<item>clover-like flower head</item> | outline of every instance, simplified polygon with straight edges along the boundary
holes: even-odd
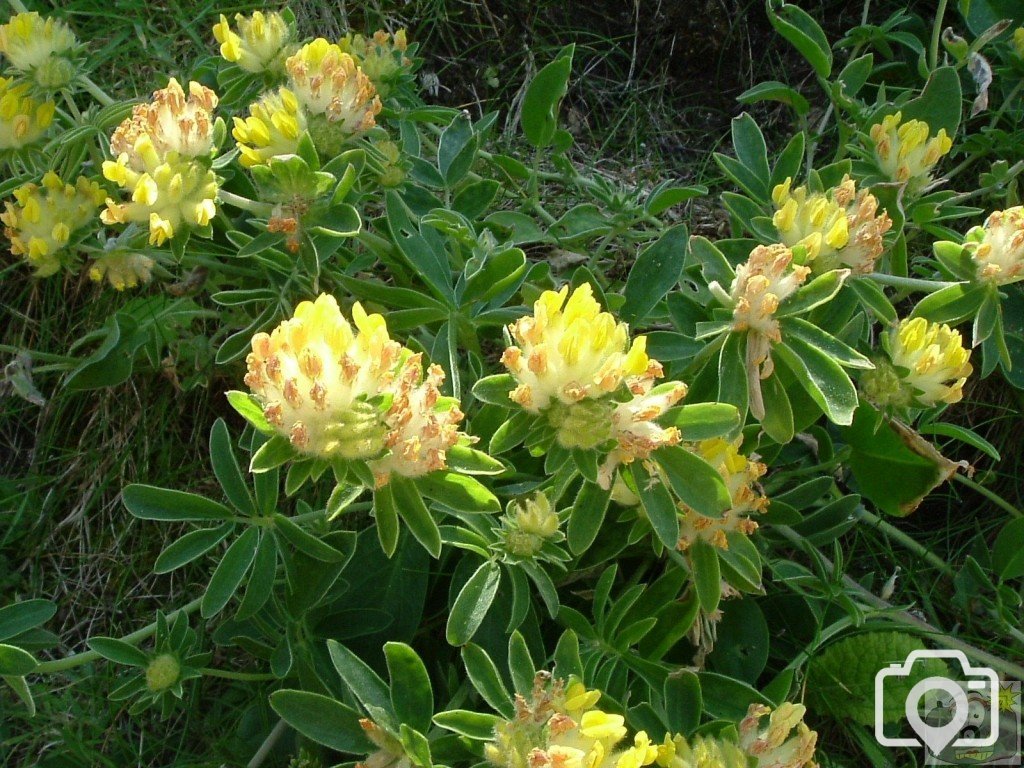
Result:
[[[266,94],[249,107],[249,115],[246,119],[235,117],[232,135],[236,140],[240,153],[240,162],[246,167],[264,164],[272,157],[295,153],[302,133],[306,128],[306,119],[294,93],[287,88],[281,87],[275,92]]]
[[[973,371],[969,350],[963,346],[961,334],[944,324],[932,323],[920,317],[901,321],[898,327],[892,329],[884,340],[890,359],[906,390],[902,395],[891,394],[887,399],[898,404],[915,404],[928,407],[941,403],[954,404],[962,399],[964,384]]]
[[[656,762],[660,768],[746,768],[748,764],[746,755],[738,745],[725,739],[697,735],[689,740],[678,734],[674,736],[666,735],[664,742],[658,746]]]
[[[932,137],[929,125],[921,120],[912,119],[904,122],[900,111],[883,118],[882,122],[871,126],[870,136],[874,144],[874,156],[881,170],[893,181],[907,183],[909,188],[917,188],[927,182],[934,167],[942,157],[948,153],[952,146],[952,140],[942,128]]]
[[[38,70],[47,68],[52,59],[67,57],[78,45],[78,41],[72,30],[62,21],[52,18],[45,18],[36,12],[18,13],[0,28],[0,49],[13,68],[26,75],[33,75]],[[44,81],[39,85],[47,85]]]
[[[409,47],[405,29],[400,29],[394,35],[380,29],[369,38],[357,33],[348,33],[337,43],[340,49],[354,57],[362,70],[372,82],[380,95],[386,98],[396,78],[412,62],[404,55]]]
[[[196,158],[209,156],[213,149],[213,112],[219,100],[213,91],[197,82],[190,82],[188,96],[176,79],[171,78],[167,86],[154,92],[151,102],[134,106],[132,115],[116,128],[111,138],[111,153],[136,171],[142,171],[154,164],[153,156],[162,161],[168,159],[172,152],[178,158]]]
[[[235,63],[242,69],[251,73],[259,73],[267,71],[279,71],[283,59],[290,47],[293,36],[291,27],[281,14],[275,12],[265,13],[257,11],[249,16],[235,14],[237,32],[233,30],[226,16],[221,13],[219,22],[213,27],[213,34],[220,47],[220,54],[225,60]]]
[[[91,280],[98,283],[106,279],[109,284],[118,291],[135,288],[140,284],[145,284],[151,282],[154,263],[152,259],[144,255],[131,250],[123,249],[115,249],[103,253],[96,258],[93,264],[89,267],[88,274]]]
[[[870,273],[884,249],[883,236],[890,228],[892,223],[886,212],[877,215],[878,201],[866,188],[857,192],[855,182],[846,175],[839,185],[823,193],[810,193],[805,185],[791,189],[791,177],[774,188],[772,195],[777,211],[772,219],[783,243],[789,247],[804,246],[811,269],[819,273],[845,266],[858,274]]]
[[[1024,206],[1015,206],[1004,210],[991,213],[983,226],[972,228],[965,237],[965,246],[969,251],[976,266],[978,279],[1000,285],[1012,283],[1024,279]]]
[[[534,313],[517,321],[508,328],[515,344],[504,351],[502,362],[519,384],[510,395],[512,400],[530,413],[539,413],[554,403],[572,405],[587,399],[603,398],[625,384],[631,387],[639,386],[642,379],[652,379],[661,376],[661,364],[646,355],[646,337],[639,337],[630,342],[627,325],[619,322],[609,313],[602,312],[589,284],[582,284],[570,296],[568,285],[557,292],[545,291],[534,304]]]
[[[381,101],[371,81],[358,66],[354,58],[323,38],[317,38],[301,48],[285,62],[291,88],[302,107],[312,116],[324,116],[334,129],[346,137],[374,128],[375,117],[382,109]]]
[[[12,79],[0,77],[0,149],[19,149],[40,139],[44,134],[52,122],[56,108],[53,101],[40,101],[30,95],[28,83],[15,84]]]
[[[699,538],[719,548],[728,549],[727,533],[735,532],[750,536],[757,530],[758,524],[749,516],[764,513],[770,500],[759,492],[756,483],[768,470],[765,465],[740,453],[741,437],[731,441],[719,437],[700,441],[696,446],[696,452],[718,471],[730,495],[731,506],[717,518],[707,517],[681,504],[682,518],[680,522],[679,549],[686,550]]]
[[[740,745],[747,754],[757,759],[757,768],[816,768],[814,757],[817,735],[803,721],[806,709],[803,705],[786,702],[773,711],[770,707],[755,703],[750,705],[747,715],[739,724]],[[764,723],[765,715],[769,720]]]
[[[6,210],[0,217],[5,226],[5,233],[11,243],[11,253],[21,256],[35,269],[36,277],[46,277],[55,274],[70,255],[66,251],[71,235],[91,221],[106,195],[96,182],[80,176],[74,185],[65,183],[51,170],[43,176],[41,185],[30,183],[20,186],[14,193],[15,202],[5,202]]]

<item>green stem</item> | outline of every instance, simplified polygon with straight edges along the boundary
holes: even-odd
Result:
[[[904,532],[862,507],[857,510],[856,514],[859,519],[871,525],[880,531],[891,541],[898,543],[918,557],[923,559],[950,578],[955,576],[953,570],[949,564]]]
[[[100,654],[94,651],[86,651],[63,658],[40,663],[33,672],[41,674],[50,674],[65,671],[102,658]],[[156,631],[158,625],[154,622],[145,627],[122,638],[121,641],[134,645],[152,636]],[[166,617],[170,624],[178,614],[188,615],[198,610],[202,602],[201,597],[170,613]]]
[[[0,352],[15,354],[26,353],[33,361],[37,360],[45,362],[73,365],[79,363],[81,359],[70,356],[54,354],[29,350],[6,344],[0,344]]]
[[[882,273],[869,273],[867,277],[881,284],[904,289],[910,291],[916,291],[930,293],[958,284],[953,282],[934,281],[916,278],[904,277]]]
[[[220,189],[218,192],[218,197],[222,202],[257,215],[266,216],[270,216],[273,211],[273,205],[266,203],[251,200],[251,199]]]
[[[81,84],[86,91],[91,95],[103,106],[108,106],[114,104],[115,100],[110,96],[86,74],[82,74],[78,76],[77,82]]]
[[[253,673],[241,672],[211,668],[203,668],[199,670],[204,676],[214,677],[242,681],[268,681],[276,679],[276,676],[270,673]]]
[[[288,726],[284,720],[279,720],[249,762],[246,768],[258,768],[262,765],[273,749],[276,744],[286,731]]]
[[[16,14],[19,13],[24,13],[28,12],[26,6],[19,0],[8,0],[9,4],[12,8]]]
[[[929,70],[933,71],[937,68],[939,47],[942,25],[948,0],[939,0],[935,18],[933,23],[931,40],[929,51]]]
[[[964,475],[957,473],[952,476],[953,479],[968,487],[987,498],[998,506],[1007,511],[1012,515],[1017,518],[1024,516],[1022,512],[997,494]]]
[[[843,579],[845,586],[867,604],[881,611],[885,611],[888,617],[906,626],[911,627],[926,635],[932,636],[939,643],[950,649],[960,650],[969,657],[1001,672],[1011,679],[1024,679],[1024,667],[980,649],[944,632],[907,611],[898,609],[890,603],[866,589],[845,573]],[[771,528],[799,547],[810,547],[806,539],[789,527],[779,525]],[[828,570],[832,570],[835,564],[818,550],[817,554],[823,567]]]

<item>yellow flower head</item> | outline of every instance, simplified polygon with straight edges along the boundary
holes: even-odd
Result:
[[[28,83],[14,84],[12,79],[0,77],[0,149],[17,149],[33,143],[43,136],[52,121],[56,107],[52,101],[39,101],[28,94]]]
[[[672,737],[666,736],[664,743],[658,747],[657,764],[660,768],[748,768],[747,756],[739,746],[730,741],[703,736],[695,736],[689,741],[679,734]]]
[[[14,191],[15,202],[6,202],[6,211],[0,215],[14,255],[22,256],[35,269],[36,276],[45,277],[55,274],[62,265],[62,256],[72,234],[92,220],[98,207],[102,204],[105,194],[96,182],[79,177],[75,185],[65,184],[53,171],[44,174],[41,185],[28,183]]]
[[[153,153],[143,155],[146,164],[141,172],[130,166],[127,153],[123,153],[116,161],[106,161],[103,165],[103,176],[131,193],[131,200],[123,203],[107,197],[107,207],[101,214],[101,220],[106,224],[134,222],[149,226],[149,243],[160,246],[176,235],[181,227],[207,226],[216,214],[217,181],[213,172],[198,162],[176,159],[172,153],[166,161],[162,161]]]
[[[220,54],[226,60],[237,64],[241,69],[253,73],[259,73],[270,70],[279,72],[281,61],[292,40],[292,30],[282,15],[276,12],[266,13],[256,11],[251,16],[235,15],[238,33],[232,29],[225,15],[221,14],[219,22],[213,28],[214,37],[220,45]]]
[[[306,128],[306,119],[293,92],[283,87],[276,92],[266,94],[249,107],[249,117],[243,119],[235,116],[232,134],[236,140],[240,153],[242,166],[249,167],[265,163],[272,157],[295,153],[302,133]]]
[[[197,82],[190,82],[188,96],[175,78],[171,78],[167,86],[154,92],[151,103],[136,105],[131,116],[122,122],[115,130],[111,138],[111,151],[120,163],[123,156],[125,163],[135,170],[142,171],[169,157],[173,153],[176,157],[187,158],[208,157],[213,149],[213,112],[219,100],[213,91]]]
[[[425,380],[422,371],[422,356],[416,353],[405,360],[394,383],[389,389],[394,398],[384,420],[388,430],[384,443],[389,452],[383,458],[369,462],[378,487],[385,485],[393,474],[409,478],[415,478],[446,467],[446,453],[462,436],[459,426],[464,416],[454,399],[440,397],[440,387],[444,380],[444,372],[438,365],[430,365]]]
[[[932,138],[928,124],[919,120],[902,121],[902,114],[897,112],[883,118],[882,122],[871,126],[870,136],[874,144],[875,157],[881,170],[893,181],[904,182],[916,188],[929,180],[931,171],[940,159],[949,152],[952,146],[952,140],[943,128]]]
[[[341,50],[353,56],[362,70],[372,82],[381,96],[386,96],[397,75],[403,71],[412,62],[404,55],[408,48],[406,31],[402,29],[392,35],[383,30],[379,30],[370,38],[357,34],[349,33],[339,41],[338,45]]]
[[[977,269],[977,277],[981,280],[1003,285],[1024,279],[1024,207],[1017,206],[1001,211],[996,211],[990,214],[983,227],[974,227],[965,236],[965,246],[970,252]]]
[[[546,539],[554,535],[559,530],[559,519],[548,498],[543,492],[538,492],[534,496],[516,503],[515,508],[515,521],[519,529],[525,533]]]
[[[51,18],[44,18],[35,12],[24,12],[11,17],[7,24],[0,26],[0,53],[4,54],[13,68],[20,72],[28,74],[49,63],[50,58],[66,56],[77,47],[78,41],[71,29],[61,21]]]
[[[341,51],[339,47],[322,38],[316,38],[287,59],[286,66],[292,90],[300,103],[310,115],[323,115],[342,134],[351,135],[368,130],[375,126],[375,117],[383,108],[372,82],[359,68],[352,56]]]
[[[749,515],[764,513],[770,501],[757,490],[756,483],[767,471],[766,466],[741,454],[739,448],[742,442],[742,436],[730,441],[720,438],[707,439],[696,444],[696,453],[717,469],[729,492],[731,500],[730,508],[717,518],[706,517],[681,504],[682,517],[680,523],[679,549],[685,550],[691,546],[695,540],[701,539],[719,548],[728,549],[727,533],[735,531],[747,535],[753,534],[759,526]]]
[[[770,707],[760,704],[751,704],[745,717],[739,725],[740,746],[749,755],[757,759],[757,768],[816,768],[814,757],[817,735],[802,721],[807,709],[802,705],[786,702],[773,711]],[[769,718],[766,727],[762,727],[762,721],[765,716]]]
[[[792,179],[788,178],[773,190],[773,199],[776,209],[773,220],[783,243],[791,248],[798,245],[805,246],[812,271],[820,273],[845,266],[859,274],[870,273],[884,249],[882,236],[888,231],[892,223],[885,211],[876,216],[878,201],[866,190],[856,191],[855,182],[846,175],[840,184],[824,193],[810,193],[805,185],[791,190]]]
[[[589,284],[583,284],[570,295],[566,285],[559,292],[545,291],[535,303],[533,315],[521,318],[508,327],[516,346],[507,347],[501,361],[518,382],[518,386],[510,395],[511,399],[529,412],[538,413],[554,402],[571,405],[586,399],[600,398],[615,391],[624,383],[634,388],[643,380],[661,376],[661,364],[646,355],[646,337],[639,337],[630,342],[626,323],[618,323],[610,313],[602,312]]]
[[[616,405],[610,416],[610,437],[616,441],[616,445],[609,454],[599,470],[598,481],[602,488],[611,489],[615,480],[615,470],[621,464],[628,464],[638,459],[646,459],[659,448],[678,444],[681,438],[677,427],[661,427],[656,420],[686,395],[687,386],[679,382],[668,382],[651,389],[651,380],[640,382],[640,389],[630,400]]]
[[[961,401],[963,385],[974,370],[969,361],[970,353],[963,345],[961,334],[944,324],[932,323],[920,318],[906,319],[888,333],[887,345],[889,356],[903,382],[909,389],[915,402],[928,408],[941,402],[951,404]]]
[[[153,260],[147,256],[128,250],[112,250],[97,257],[94,263],[90,267],[88,272],[90,279],[97,283],[106,278],[110,285],[119,291],[137,287],[140,283],[144,284],[150,282],[152,275]]]

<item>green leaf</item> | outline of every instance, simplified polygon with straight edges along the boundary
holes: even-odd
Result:
[[[1024,518],[1018,518],[1008,522],[1000,531],[994,543],[992,556],[994,569],[1002,581],[1024,577]]]
[[[417,488],[425,496],[457,511],[472,513],[494,513],[501,510],[500,502],[491,491],[474,478],[446,471],[439,471],[430,473],[414,481]]]
[[[118,639],[106,637],[94,637],[89,639],[87,643],[90,648],[104,658],[116,663],[143,668],[147,667],[149,663],[149,658],[146,653],[124,641]]]
[[[580,648],[578,636],[572,629],[566,629],[559,639],[553,657],[554,665],[554,673],[558,678],[565,679],[572,677],[582,680],[584,675],[583,665],[580,655]]]
[[[761,424],[768,436],[778,444],[784,445],[790,442],[793,438],[795,430],[792,406],[785,388],[778,375],[773,375],[766,379],[761,381],[762,393],[765,411],[765,415],[761,420]]]
[[[809,102],[795,89],[779,81],[766,81],[752,87],[740,94],[736,100],[743,104],[751,104],[768,100],[781,102],[791,107],[798,116],[806,115],[810,108]]]
[[[467,474],[494,475],[500,474],[506,471],[505,466],[499,461],[493,458],[486,453],[464,445],[455,445],[448,449],[446,453],[447,464],[451,470]]]
[[[413,535],[428,552],[435,558],[439,557],[441,550],[441,536],[436,522],[424,502],[416,485],[411,481],[405,478],[393,477],[389,484],[392,488],[396,511],[409,528]]]
[[[773,347],[773,354],[784,363],[812,399],[825,413],[832,422],[839,425],[850,425],[858,403],[856,390],[849,377],[838,364],[824,353],[797,338],[791,338]]]
[[[691,559],[695,588],[703,610],[706,615],[716,611],[721,598],[721,571],[716,548],[702,539],[697,538],[690,547],[688,553]]]
[[[869,278],[854,278],[846,283],[857,295],[862,305],[869,310],[882,322],[886,324],[895,324],[897,320],[897,312],[879,285]]]
[[[389,559],[394,553],[397,547],[399,532],[399,521],[391,484],[374,490],[373,501],[374,510],[373,514],[376,520],[377,534],[383,551]]]
[[[333,639],[328,639],[327,644],[330,657],[333,665],[343,681],[364,707],[373,707],[392,715],[391,694],[388,685],[360,657]]]
[[[731,405],[736,409],[741,421],[745,420],[749,405],[749,391],[745,358],[745,347],[747,343],[747,333],[730,333],[721,348],[718,360],[718,386],[717,401]]]
[[[134,517],[145,520],[164,521],[195,521],[226,520],[233,517],[233,512],[224,505],[191,493],[140,484],[133,484],[125,487],[122,493],[122,500],[125,506]]]
[[[536,425],[536,415],[523,411],[517,411],[494,432],[487,449],[491,455],[497,455],[509,450],[523,442]]]
[[[264,532],[261,536],[253,560],[252,569],[246,588],[235,617],[239,621],[245,620],[255,615],[266,603],[271,597],[277,573],[278,550],[274,535]]]
[[[256,397],[252,394],[240,391],[228,391],[226,396],[232,408],[260,433],[267,434],[272,434],[274,430],[267,420],[263,413],[263,409]]]
[[[235,526],[231,523],[227,523],[215,528],[206,528],[190,532],[169,545],[161,553],[154,564],[153,572],[159,574],[167,573],[195,560],[225,539]]]
[[[225,607],[240,585],[254,558],[259,538],[259,531],[254,527],[249,527],[234,541],[225,554],[210,580],[201,604],[201,615],[205,618],[209,618],[217,614]]]
[[[280,435],[275,435],[260,446],[251,458],[249,471],[254,474],[264,473],[297,458],[299,455],[290,442],[288,438]]]
[[[666,474],[674,491],[684,503],[700,514],[711,517],[718,516],[731,506],[731,497],[722,479],[717,470],[697,455],[679,446],[669,446],[658,449],[651,456]]]
[[[438,145],[438,167],[449,189],[454,188],[470,169],[476,154],[476,140],[469,116],[464,112],[459,112],[441,134]]]
[[[517,385],[515,378],[510,374],[496,374],[479,379],[472,388],[472,394],[474,398],[481,402],[500,406],[511,409],[515,404],[509,399],[509,394]]]
[[[911,318],[922,317],[932,322],[954,324],[974,316],[990,292],[989,286],[964,283],[960,283],[940,289],[928,295],[917,304],[911,314]]]
[[[776,314],[779,318],[805,313],[831,300],[839,291],[842,287],[848,271],[844,270],[832,270],[817,277],[799,289],[791,297],[781,304]]]
[[[657,216],[672,207],[693,198],[708,195],[708,188],[702,185],[682,186],[671,185],[666,183],[655,188],[647,198],[644,205],[646,212],[653,216]]]
[[[482,622],[496,595],[501,579],[501,570],[496,562],[489,560],[480,565],[474,573],[462,587],[449,614],[446,630],[446,637],[449,645],[464,645],[470,641]]]
[[[571,510],[567,528],[567,540],[570,551],[577,555],[583,554],[593,543],[604,521],[610,497],[610,491],[603,489],[594,482],[584,482],[581,487]]]
[[[390,696],[392,708],[399,721],[425,733],[429,730],[433,711],[433,693],[429,675],[423,662],[413,649],[407,644],[399,642],[388,642],[383,646],[390,678]]]
[[[732,404],[711,402],[687,404],[670,409],[660,420],[663,424],[678,427],[682,441],[692,442],[721,436],[735,431],[740,425],[740,417],[737,408]]]
[[[449,730],[476,741],[491,741],[495,735],[495,727],[503,720],[497,716],[465,710],[450,710],[436,714],[433,718],[433,722],[440,727]]]
[[[773,703],[749,685],[726,676],[712,672],[697,672],[701,687],[704,712],[712,717],[725,719],[737,722],[745,716],[750,703],[758,703],[771,706]]]
[[[314,559],[324,562],[333,563],[344,563],[351,557],[354,549],[347,552],[341,552],[302,528],[292,520],[276,512],[273,516],[275,530],[287,541],[299,551]]]
[[[48,600],[38,599],[32,599],[0,608],[0,641],[4,641],[43,624],[50,620],[56,614],[57,606]]]
[[[246,514],[255,515],[256,509],[247,483],[242,473],[233,449],[229,431],[223,419],[218,418],[211,429],[209,445],[213,470],[229,501],[240,511]]]
[[[830,334],[822,330],[817,326],[801,318],[791,317],[782,321],[783,335],[790,340],[797,338],[809,345],[814,347],[828,357],[846,368],[865,369],[870,369],[874,366],[869,359]]]
[[[677,547],[679,539],[679,529],[678,510],[668,488],[658,479],[652,480],[645,467],[639,462],[634,462],[630,467],[642,506],[655,533],[663,545],[673,550]]]
[[[930,75],[920,95],[899,107],[904,121],[915,119],[927,123],[933,136],[942,128],[952,138],[956,137],[961,118],[961,109],[962,93],[959,74],[955,66],[939,66]]]
[[[776,0],[767,0],[766,7],[770,22],[779,34],[793,45],[809,63],[819,77],[826,78],[830,77],[832,66],[832,52],[826,36],[821,28],[811,16],[800,8],[792,4],[785,4],[776,10]]]
[[[508,647],[508,662],[509,670],[516,692],[524,696],[528,695],[531,691],[536,672],[536,668],[525,639],[519,631],[515,630],[510,635]]]
[[[12,645],[0,644],[0,676],[9,677],[22,677],[34,671],[38,664],[34,657],[25,650]]]
[[[552,143],[557,127],[558,110],[568,88],[568,81],[571,71],[574,45],[570,45],[561,50],[557,58],[541,69],[527,87],[522,103],[521,122],[524,134],[531,145],[537,148],[547,147]]]
[[[703,707],[701,689],[699,679],[695,673],[686,669],[679,669],[672,672],[665,680],[663,691],[667,719],[666,723],[670,732],[687,734],[692,733],[700,723],[700,717]]]
[[[3,675],[2,678],[12,689],[25,705],[29,717],[34,717],[36,713],[36,706],[30,689],[24,677],[13,675]]]
[[[480,301],[487,301],[519,285],[527,273],[528,263],[524,252],[518,248],[510,248],[489,257],[483,267],[467,278],[465,290],[461,297],[461,304],[465,306]]]
[[[684,223],[667,229],[655,242],[640,253],[629,272],[623,292],[625,301],[619,312],[620,318],[634,326],[644,319],[656,305],[678,282],[688,251],[688,230]]]
[[[512,718],[514,714],[511,696],[508,692],[493,661],[483,648],[470,642],[462,650],[462,657],[469,677],[474,687],[491,707],[507,718]]]
[[[284,689],[270,695],[270,705],[281,718],[300,733],[315,742],[340,752],[356,755],[366,755],[375,748],[366,738],[359,722],[361,716],[356,711],[329,697],[305,691]]]

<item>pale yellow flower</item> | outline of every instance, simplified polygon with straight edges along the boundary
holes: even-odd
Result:
[[[965,237],[965,246],[969,251],[976,266],[978,279],[1000,285],[1012,283],[1024,279],[1024,207],[1017,206],[1001,211],[991,213],[983,226],[972,228]]]
[[[882,171],[893,181],[907,183],[914,188],[927,182],[934,167],[942,157],[948,153],[952,146],[952,140],[942,128],[932,137],[929,125],[921,120],[902,121],[902,112],[897,112],[883,118],[882,122],[871,126],[870,136],[874,144],[875,157]]]
[[[961,334],[944,324],[930,323],[921,317],[912,319],[904,319],[898,326],[889,332],[887,345],[890,358],[904,384],[909,388],[914,400],[919,404],[927,407],[942,403],[954,404],[962,399],[964,383],[974,370],[969,361],[970,353],[963,345]]]
[[[441,398],[440,387],[444,380],[444,372],[438,365],[431,365],[424,380],[420,353],[405,359],[395,383],[388,389],[393,396],[392,403],[384,418],[388,431],[384,444],[388,452],[383,458],[369,462],[378,487],[386,485],[392,475],[415,478],[446,467],[446,452],[463,436],[458,429],[464,416],[454,398]]]
[[[167,86],[154,92],[151,102],[137,105],[133,109],[133,113],[116,128],[111,138],[111,152],[118,160],[125,155],[125,163],[138,172],[145,170],[152,164],[151,156],[155,154],[160,161],[165,160],[172,153],[181,158],[209,157],[213,149],[213,112],[219,100],[213,91],[197,82],[190,82],[188,96],[175,78],[171,78]]]
[[[40,101],[29,95],[29,87],[27,83],[14,84],[13,79],[0,77],[0,149],[19,149],[36,141],[42,137],[52,122],[56,107],[53,101]]]
[[[235,116],[232,134],[238,145],[242,166],[249,167],[265,163],[272,157],[296,153],[301,133],[306,129],[306,119],[294,94],[283,86],[275,92],[267,94],[249,107],[249,117],[243,119]]]
[[[234,18],[238,31],[233,30],[226,16],[221,13],[219,22],[213,27],[213,34],[220,47],[220,54],[226,60],[237,64],[241,69],[253,73],[259,73],[269,70],[278,70],[292,40],[292,30],[282,15],[275,12],[265,13],[257,11],[250,16],[236,14]]]
[[[783,243],[789,247],[804,246],[811,270],[820,273],[845,266],[855,273],[862,274],[870,273],[884,249],[883,236],[890,228],[892,223],[885,211],[877,215],[878,201],[866,188],[857,192],[855,182],[847,175],[840,184],[823,193],[810,193],[805,185],[791,190],[792,178],[774,188],[772,195],[776,210],[773,220]]]
[[[34,12],[26,12],[12,16],[8,22],[0,27],[0,51],[8,60],[13,68],[23,73],[31,73],[48,63],[51,58],[64,56],[72,52],[78,44],[78,40],[70,28],[63,22],[53,18],[45,18]]]
[[[312,116],[324,115],[334,130],[346,135],[352,135],[366,131],[375,126],[375,116],[382,110],[382,104],[370,79],[360,70],[352,56],[342,52],[338,46],[319,37],[301,48],[285,62],[290,81],[290,88],[303,108]]]
[[[515,503],[515,521],[519,529],[525,533],[546,539],[554,535],[559,530],[559,518],[546,495],[542,492],[538,492],[533,496]]]
[[[623,385],[638,386],[643,379],[652,379],[661,375],[661,365],[646,355],[646,337],[639,337],[630,342],[626,324],[617,322],[610,313],[602,312],[589,284],[583,284],[570,295],[568,285],[558,292],[545,291],[535,303],[533,315],[521,318],[508,327],[516,346],[507,347],[501,360],[519,384],[509,397],[528,412],[539,413],[553,403],[572,405],[584,400],[604,397]]]
[[[14,192],[15,202],[5,202],[6,210],[0,217],[5,226],[5,233],[11,243],[11,253],[21,256],[35,269],[36,276],[45,277],[55,274],[61,267],[71,235],[94,219],[97,210],[106,195],[96,182],[80,177],[74,185],[65,183],[51,170],[43,176],[41,185],[31,183],[23,185]]]
[[[742,749],[731,741],[704,736],[695,736],[689,741],[681,735],[671,736],[666,735],[664,743],[659,746],[656,763],[661,768],[747,768],[747,758]]]
[[[358,33],[348,33],[337,43],[341,50],[353,56],[362,70],[372,82],[382,97],[387,96],[396,77],[412,63],[404,54],[408,48],[407,34],[403,28],[392,35],[383,30],[377,30],[370,39]]]
[[[739,450],[742,440],[741,436],[732,441],[721,438],[708,439],[697,443],[695,452],[716,469],[723,480],[730,495],[731,503],[729,509],[716,518],[707,517],[680,503],[681,511],[679,549],[686,550],[699,538],[718,548],[728,549],[727,533],[735,531],[748,536],[757,530],[758,524],[749,516],[763,513],[770,501],[757,490],[756,483],[768,470],[765,465],[743,455]]]
[[[111,286],[120,291],[137,287],[140,283],[144,284],[150,282],[152,275],[153,260],[147,256],[128,250],[113,250],[99,255],[90,267],[88,272],[90,279],[96,282],[101,282],[105,277]]]
[[[814,757],[817,735],[803,721],[806,709],[803,705],[786,702],[773,711],[770,707],[760,704],[751,704],[745,717],[739,725],[740,745],[745,752],[756,759],[758,768],[816,768]],[[762,720],[767,715],[769,719],[766,727],[762,727]]]

